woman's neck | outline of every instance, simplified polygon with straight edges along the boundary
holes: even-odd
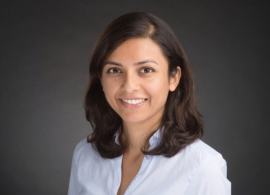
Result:
[[[154,123],[149,124],[145,123],[136,124],[132,123],[127,123],[123,121],[123,127],[121,135],[121,139],[124,144],[127,148],[126,152],[130,153],[141,153],[141,149],[148,149],[150,145],[148,144],[150,143],[146,143],[146,148],[143,147],[145,147],[145,143],[148,137],[155,132],[158,128],[160,124],[160,120]]]

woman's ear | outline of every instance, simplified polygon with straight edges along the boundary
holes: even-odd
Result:
[[[180,81],[181,75],[181,69],[178,65],[177,67],[177,70],[175,74],[174,75],[170,77],[170,83],[169,90],[172,92],[175,90],[178,85]]]

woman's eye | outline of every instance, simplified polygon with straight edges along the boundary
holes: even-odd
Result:
[[[143,70],[142,68],[140,72],[143,73],[151,73],[155,71],[151,68],[143,68]]]
[[[121,71],[119,69],[115,68],[111,68],[107,70],[107,73],[120,73]]]

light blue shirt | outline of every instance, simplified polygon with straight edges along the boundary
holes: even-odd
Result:
[[[125,195],[231,195],[231,184],[226,177],[227,167],[226,162],[218,152],[199,139],[178,153],[174,157],[169,158],[162,156],[145,156],[142,163],[139,171],[126,190]],[[121,171],[122,155],[113,159],[103,159],[92,147],[85,138],[77,145],[73,155],[73,159],[72,164],[68,195],[116,195],[121,182]],[[162,137],[159,129],[150,139],[150,149],[156,146]],[[117,133],[116,138],[116,143],[118,143],[118,135]]]

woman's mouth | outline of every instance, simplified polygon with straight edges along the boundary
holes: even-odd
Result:
[[[129,104],[133,104],[134,105],[142,102],[148,99],[120,99],[123,101]]]
[[[120,99],[122,103],[125,107],[132,108],[136,108],[142,105],[147,99],[143,98],[135,98],[133,99]]]

